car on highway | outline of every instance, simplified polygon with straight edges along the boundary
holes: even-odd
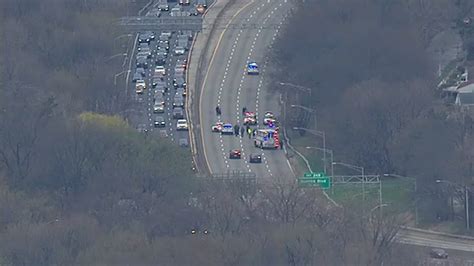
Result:
[[[136,68],[136,73],[140,73],[139,74],[143,76],[141,77],[145,77],[145,75],[146,73],[144,68],[140,67],[138,68]]]
[[[148,68],[148,63],[146,58],[142,57],[137,57],[136,62],[136,66],[140,68],[140,67],[145,69]]]
[[[142,52],[138,52],[136,56],[138,59],[138,57],[142,57],[147,58],[147,59],[151,57],[148,52],[144,52],[140,51]]]
[[[157,51],[168,51],[169,49],[169,44],[164,42],[160,42],[158,45],[157,49],[159,50]]]
[[[140,73],[136,72],[135,72],[132,78],[132,82],[136,82],[138,80],[142,79],[143,77]]]
[[[432,258],[441,259],[447,259],[448,257],[448,253],[443,249],[438,248],[434,248],[430,250],[430,255]]]
[[[169,11],[169,5],[166,3],[161,3],[156,7],[161,11]]]
[[[156,116],[154,120],[154,126],[157,127],[165,127],[166,125],[166,124],[165,120],[163,116]]]
[[[156,54],[157,57],[161,57],[166,59],[168,55],[168,52],[167,51],[159,50],[158,50]]]
[[[179,0],[179,4],[182,5],[190,5],[190,0]]]
[[[173,107],[184,107],[184,100],[182,99],[177,99],[175,98],[173,102]]]
[[[165,65],[166,63],[166,57],[160,56],[156,56],[155,63],[157,65]]]
[[[183,119],[184,117],[184,111],[182,107],[177,107],[173,108],[172,114],[174,119]]]
[[[249,163],[262,163],[262,156],[261,154],[253,153],[251,155],[250,153],[249,159]]]
[[[166,68],[162,65],[157,65],[155,68],[154,72],[159,74],[163,76],[167,75],[166,74]]]
[[[142,48],[140,52],[142,52],[142,53],[147,55],[147,58],[150,58],[152,54],[152,52],[150,48],[149,47],[147,48]]]
[[[265,125],[273,125],[277,122],[276,119],[272,118],[264,118],[263,123]]]
[[[148,35],[152,41],[153,40],[155,39],[155,33],[151,31],[145,31],[144,33]]]
[[[186,86],[186,82],[184,78],[182,77],[177,77],[174,81],[173,79],[173,84],[175,88],[185,88]]]
[[[244,125],[256,125],[257,123],[257,119],[256,114],[255,112],[251,112],[247,111],[248,112],[244,112]]]
[[[221,134],[224,135],[233,135],[234,133],[233,127],[232,124],[228,123],[224,124],[221,130]]]
[[[135,85],[136,85],[135,87],[137,95],[138,94],[142,94],[146,88],[146,84],[144,80],[137,80]]]
[[[164,113],[165,109],[165,105],[161,103],[157,102],[155,102],[153,106],[153,112],[156,113]]]
[[[161,12],[158,8],[154,8],[150,10],[146,13],[145,17],[146,16],[150,17],[151,16],[156,17],[160,17],[161,13]]]
[[[165,92],[166,92],[164,88],[155,88],[154,93],[154,99],[158,98],[163,97],[165,96]]]
[[[175,48],[174,51],[175,55],[184,55],[186,51],[183,47],[179,47],[179,46]]]
[[[235,150],[230,150],[229,155],[229,159],[241,159],[241,150],[239,149],[233,149]]]
[[[258,75],[259,73],[259,68],[257,63],[255,62],[249,62],[247,65],[247,71],[246,69],[248,75]]]
[[[138,38],[138,42],[141,43],[150,43],[151,39],[149,35],[142,33],[140,33]]]
[[[167,36],[169,39],[172,35],[172,32],[170,31],[162,31],[160,35]]]
[[[185,88],[177,88],[176,90],[176,94],[179,94],[183,96],[186,96],[186,92]]]
[[[183,119],[178,119],[176,126],[176,130],[188,130],[188,125],[187,120]]]
[[[139,43],[138,46],[137,50],[140,52],[141,50],[145,48],[149,48],[149,44],[145,42],[146,43]]]
[[[214,132],[220,133],[221,132],[223,127],[223,123],[221,122],[215,122],[217,123],[211,126],[211,131]]]

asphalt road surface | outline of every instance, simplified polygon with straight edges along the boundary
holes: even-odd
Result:
[[[239,136],[223,135],[211,132],[211,126],[218,121],[243,126],[242,108],[246,107],[248,111],[253,111],[257,113],[258,123],[262,125],[264,111],[270,111],[280,117],[279,95],[267,86],[269,82],[266,75],[267,61],[267,56],[278,33],[279,27],[283,21],[290,7],[285,0],[279,1],[253,1],[238,11],[230,23],[239,25],[258,25],[262,27],[237,27],[227,28],[220,37],[205,78],[200,101],[200,109],[202,138],[206,160],[211,173],[219,173],[231,170],[238,170],[252,172],[258,177],[267,180],[278,178],[288,179],[295,178],[283,150],[264,150],[254,147],[253,142],[247,135]],[[248,76],[245,72],[245,67],[248,61],[254,61],[258,63],[260,68],[260,75]],[[264,161],[260,164],[250,164],[248,158],[251,153],[261,153]],[[242,149],[242,159],[229,159],[229,152],[233,149]],[[221,107],[222,113],[220,119],[214,111],[217,105]]]

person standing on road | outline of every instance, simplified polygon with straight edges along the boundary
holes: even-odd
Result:
[[[245,108],[244,106],[242,109],[242,114],[245,115],[245,113],[247,110],[246,106]]]
[[[249,139],[251,138],[252,133],[252,129],[250,128],[248,128],[247,131]]]
[[[245,129],[242,125],[241,130],[241,137],[243,137],[245,133]]]

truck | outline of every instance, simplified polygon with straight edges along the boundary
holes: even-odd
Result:
[[[273,129],[269,128],[264,128],[266,129],[256,129],[256,132],[254,138],[254,146],[262,149],[276,149],[280,148],[279,129],[277,128]]]

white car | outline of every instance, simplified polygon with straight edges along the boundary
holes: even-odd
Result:
[[[188,130],[188,126],[187,121],[186,119],[179,119],[177,122],[177,130]]]
[[[155,69],[155,74],[158,73],[156,74],[166,75],[166,70],[164,66],[156,66]]]
[[[142,94],[146,88],[146,84],[144,80],[137,80],[136,83],[136,93],[138,94]]]
[[[181,55],[185,54],[185,48],[181,47],[176,47],[174,53],[175,51],[175,55]]]
[[[156,113],[164,113],[165,109],[165,105],[162,103],[156,102],[153,107],[153,112]]]

